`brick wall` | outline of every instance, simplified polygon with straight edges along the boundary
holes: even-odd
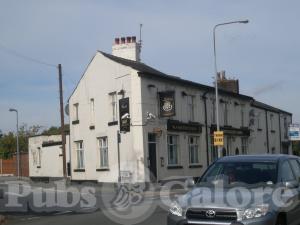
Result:
[[[0,161],[0,176],[10,174],[8,175],[14,174],[12,175],[17,176],[17,170],[16,155],[14,155],[13,158],[5,160],[2,160],[2,167],[1,164],[1,158]],[[28,177],[29,175],[29,168],[28,153],[21,153],[20,156],[20,176],[24,177]]]

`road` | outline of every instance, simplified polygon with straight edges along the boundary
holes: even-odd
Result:
[[[15,184],[11,186],[1,186],[4,194],[0,200],[0,212],[4,213],[7,217],[7,225],[22,224],[36,224],[40,225],[47,224],[74,225],[85,224],[89,225],[98,224],[108,225],[121,224],[125,225],[138,224],[165,224],[168,207],[173,198],[186,192],[181,190],[173,191],[155,191],[137,192],[132,189],[125,188],[118,191],[108,189],[95,187],[96,192],[91,195],[88,189],[83,189],[88,186],[71,185],[68,190],[51,189],[48,183],[45,187],[35,186],[31,186],[27,184],[19,186]],[[79,201],[74,206],[65,208],[56,206],[48,208],[40,207],[44,204],[51,204],[61,202],[64,198],[66,203],[78,198]],[[12,201],[15,197],[25,210],[24,212],[18,211],[19,208],[12,208],[10,212],[5,205],[11,197]],[[88,197],[95,197],[95,205],[91,206],[81,206],[88,202],[93,203],[93,199]],[[1,200],[3,202],[1,208]]]
[[[116,222],[111,220],[107,215],[107,211],[101,210],[91,213],[86,213],[78,214],[68,213],[61,215],[49,215],[43,216],[35,215],[15,216],[11,217],[6,225],[51,225],[55,224],[64,225],[81,225],[85,224],[90,225],[115,225],[120,224]],[[163,209],[158,207],[150,216],[142,221],[137,223],[137,224],[141,225],[166,224],[167,211]]]

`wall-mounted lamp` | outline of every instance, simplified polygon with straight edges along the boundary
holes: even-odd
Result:
[[[187,95],[188,94],[184,91],[181,92],[182,96],[182,97],[186,97]]]
[[[125,92],[126,91],[122,89],[116,94],[121,95],[123,95],[124,97]]]
[[[161,163],[161,167],[164,167],[165,163],[164,162],[164,157],[160,157]]]
[[[147,87],[150,88],[155,88],[156,86],[152,84],[148,84]]]

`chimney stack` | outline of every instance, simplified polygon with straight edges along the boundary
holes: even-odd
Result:
[[[112,54],[119,57],[135,61],[140,61],[140,52],[141,48],[140,43],[137,43],[136,41],[136,37],[134,36],[126,36],[128,37],[115,38],[115,41],[112,47]]]

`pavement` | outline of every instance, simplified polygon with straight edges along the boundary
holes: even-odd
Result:
[[[108,225],[119,224],[153,224],[157,223],[161,224],[165,224],[168,207],[171,201],[178,196],[186,193],[189,189],[177,188],[169,188],[157,184],[146,190],[141,192],[138,188],[140,186],[135,186],[127,185],[118,190],[117,186],[105,186],[94,184],[73,184],[65,183],[65,187],[60,183],[58,188],[56,183],[29,182],[28,180],[19,181],[8,188],[0,178],[0,213],[6,217],[6,224],[51,224],[55,223],[62,224],[102,224]],[[60,201],[62,196],[68,192],[66,201],[70,202],[78,196],[84,201],[70,207],[59,207],[33,208],[38,203],[42,203],[46,199],[51,202],[53,198],[56,201]],[[9,196],[17,197],[21,203],[23,211],[18,208],[12,208],[8,209],[3,203],[1,206],[1,200],[7,201]],[[91,205],[87,204],[92,192],[95,197],[95,204]],[[30,194],[22,196],[23,189],[30,188]],[[94,191],[90,192],[86,187],[91,187]],[[15,182],[11,178],[9,182]],[[3,193],[1,198],[1,189]]]

